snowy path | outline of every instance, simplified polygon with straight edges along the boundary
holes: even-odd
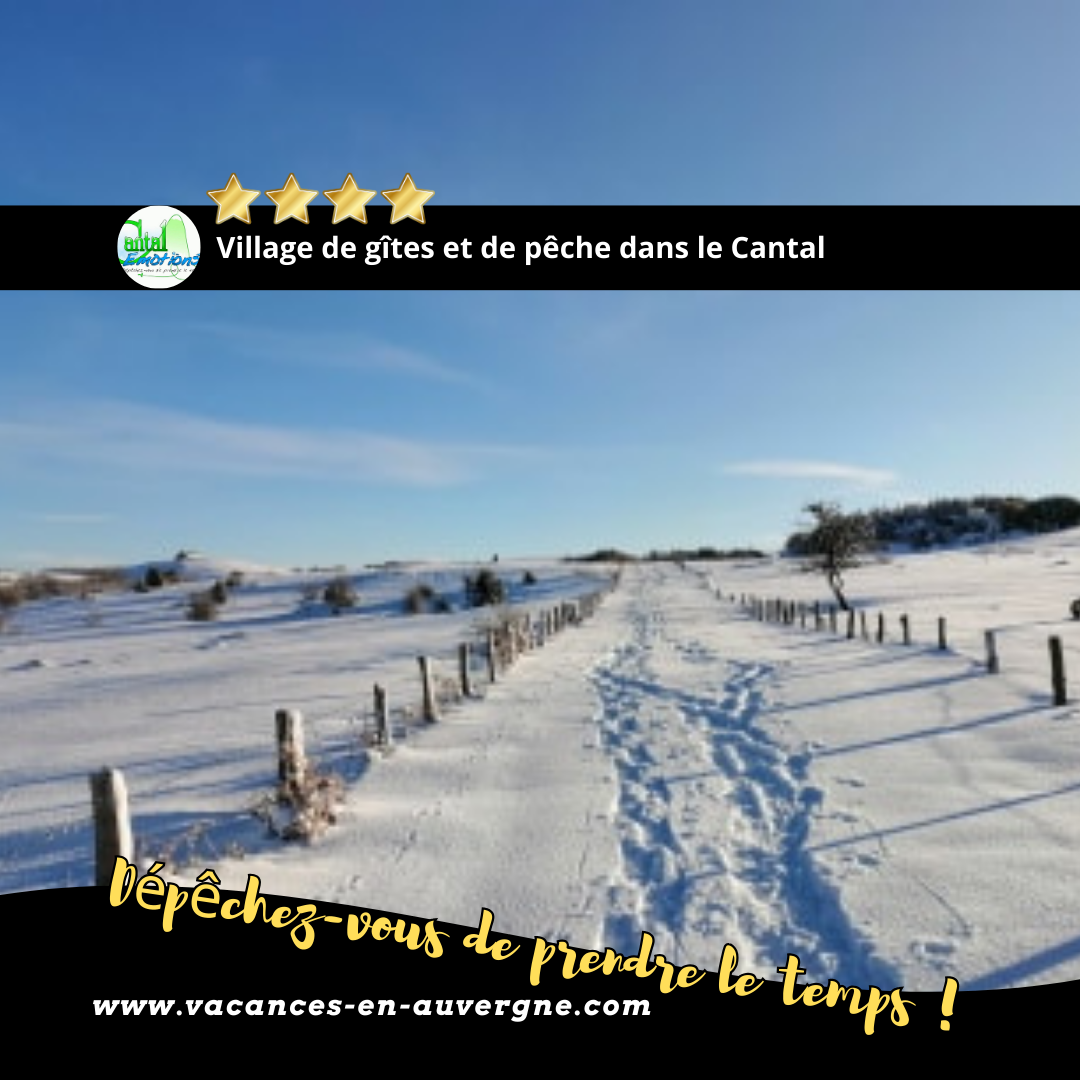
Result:
[[[265,891],[476,925],[485,906],[495,912],[497,931],[598,945],[611,869],[617,858],[612,819],[614,776],[594,723],[595,695],[581,672],[604,650],[617,628],[601,614],[582,626],[570,628],[542,648],[521,658],[513,670],[483,691],[484,696],[448,710],[442,721],[412,734],[385,758],[376,757],[350,795],[336,825],[313,845],[218,865],[226,887],[242,887],[249,873],[259,874]]]
[[[728,659],[701,638],[722,635],[720,606],[687,575],[672,582],[669,571],[647,571],[628,584],[622,612],[629,638],[592,672],[601,702],[600,724],[619,775],[618,831],[621,845],[621,887],[614,890],[604,932],[605,942],[620,950],[633,949],[642,928],[650,929],[667,954],[683,962],[713,962],[727,941],[736,944],[745,967],[770,975],[789,952],[796,952],[811,978],[843,977],[854,982],[890,982],[895,974],[867,958],[867,949],[848,924],[837,896],[820,878],[806,850],[810,814],[824,794],[806,780],[807,754],[787,752],[775,743],[761,723],[771,666]],[[701,619],[702,602],[713,618]]]
[[[761,724],[771,666],[725,658],[718,644],[733,633],[731,617],[694,576],[660,566],[632,572],[593,620],[527,657],[481,701],[470,702],[369,770],[354,790],[338,826],[313,848],[244,860],[221,870],[226,885],[240,886],[250,871],[261,875],[266,890],[474,925],[485,905],[495,912],[498,931],[637,952],[642,929],[650,931],[669,960],[715,967],[727,941],[740,949],[741,966],[770,977],[789,951],[797,952],[811,977],[895,985],[894,972],[874,959],[847,919],[836,893],[820,878],[806,848],[810,817],[824,795],[806,779],[807,754],[785,752]]]

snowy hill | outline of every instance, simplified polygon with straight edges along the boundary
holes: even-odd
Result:
[[[1047,639],[1059,636],[1075,681],[1080,671],[1080,623],[1068,618],[1068,601],[1080,593],[1080,531],[1015,544],[881,559],[850,573],[847,591],[858,609],[885,616],[886,641],[755,620],[739,596],[828,603],[824,582],[783,560],[630,566],[595,617],[524,657],[506,677],[426,727],[416,723],[417,655],[431,655],[442,673],[452,674],[457,645],[491,621],[491,609],[460,610],[463,567],[413,566],[352,574],[361,603],[336,618],[303,596],[328,575],[251,573],[209,624],[188,621],[182,608],[191,586],[42,602],[17,610],[0,642],[0,724],[6,748],[0,822],[0,892],[87,884],[92,871],[86,775],[107,763],[125,770],[143,859],[170,852],[176,881],[213,866],[232,889],[257,872],[267,891],[475,924],[481,906],[493,909],[502,932],[635,950],[642,929],[673,962],[715,967],[725,942],[735,943],[745,966],[764,975],[798,952],[809,978],[940,991],[945,973],[970,990],[1080,978],[1080,958],[1059,944],[1079,938],[1080,707],[1050,703]],[[273,715],[283,706],[303,710],[319,762],[341,771],[351,785],[336,825],[309,847],[268,840],[250,809],[274,783]],[[511,602],[537,608],[596,588],[604,571],[535,561],[536,586],[523,585],[524,566],[497,566],[511,586]],[[361,746],[375,681],[387,687],[395,711],[396,752],[367,755]],[[406,616],[401,600],[417,581],[447,595],[454,612]],[[1001,674],[985,671],[984,632],[997,632]],[[937,618],[947,617],[948,648],[938,649]],[[909,616],[913,643],[900,642],[901,614]]]

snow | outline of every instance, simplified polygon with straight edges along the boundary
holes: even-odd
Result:
[[[87,774],[107,764],[124,770],[143,864],[164,854],[170,879],[189,883],[208,865],[233,889],[258,873],[264,891],[474,925],[486,906],[499,932],[635,953],[643,929],[671,962],[715,969],[727,941],[738,947],[741,968],[765,975],[797,952],[809,979],[940,992],[946,974],[968,991],[1080,979],[1078,890],[1080,831],[1080,707],[1051,703],[1047,637],[1058,635],[1075,670],[1080,630],[1067,605],[1080,591],[1080,532],[871,562],[847,575],[850,598],[872,616],[886,612],[885,643],[802,626],[759,622],[738,602],[741,595],[826,603],[824,581],[787,561],[631,565],[595,616],[527,654],[492,686],[480,655],[473,660],[480,697],[451,705],[437,724],[420,723],[417,655],[431,655],[443,677],[455,674],[457,644],[482,632],[491,610],[460,611],[463,567],[412,564],[356,574],[361,606],[334,617],[301,594],[329,577],[252,568],[214,623],[192,623],[183,616],[190,585],[83,600],[61,597],[17,608],[0,638],[0,893],[85,885],[93,879]],[[251,812],[276,781],[272,718],[279,707],[304,712],[309,750],[350,782],[335,824],[309,845],[275,841]],[[538,561],[493,566],[513,587],[511,601],[537,610],[604,585],[605,569]],[[365,749],[373,683],[386,685],[394,713],[394,750]],[[416,582],[427,582],[453,601],[452,614],[405,615],[400,601]],[[996,630],[1002,673],[986,674],[983,633]],[[948,617],[949,648],[937,648],[937,617]],[[910,615],[913,644],[899,641],[899,615]],[[540,579],[532,588],[519,584],[526,568]]]

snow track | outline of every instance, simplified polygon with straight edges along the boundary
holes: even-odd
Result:
[[[660,588],[671,598],[673,582],[659,571],[635,576],[626,587],[625,618],[627,637],[590,674],[599,698],[598,722],[618,773],[617,827],[622,863],[612,883],[602,937],[606,944],[622,952],[637,951],[641,930],[649,930],[669,959],[679,963],[714,964],[727,941],[740,948],[741,967],[767,977],[794,951],[811,979],[898,985],[895,973],[871,958],[867,946],[850,927],[835,891],[820,877],[805,847],[811,814],[822,801],[822,792],[806,780],[808,756],[784,752],[765,729],[766,691],[774,669],[765,664],[727,660],[697,636],[709,629],[697,621],[685,624],[658,604]],[[705,666],[716,672],[714,679],[703,678]],[[686,589],[697,585],[688,575]]]

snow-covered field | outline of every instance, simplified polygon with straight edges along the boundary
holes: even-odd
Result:
[[[1080,979],[1080,707],[1051,705],[1047,637],[1059,634],[1075,681],[1080,675],[1080,623],[1068,619],[1068,601],[1080,593],[1080,532],[984,548],[898,557],[851,572],[848,593],[858,606],[887,613],[885,644],[752,620],[731,595],[829,601],[822,580],[783,562],[633,565],[593,619],[562,633],[491,686],[477,657],[478,698],[453,705],[437,725],[418,723],[417,655],[431,655],[452,676],[457,643],[475,634],[489,610],[406,616],[400,603],[410,584],[426,580],[460,606],[461,567],[410,567],[359,574],[360,608],[336,617],[300,600],[305,583],[328,577],[253,570],[213,623],[188,622],[183,601],[191,587],[44,601],[17,609],[0,641],[0,893],[80,885],[92,882],[88,773],[108,764],[126,775],[142,862],[172,852],[168,876],[185,882],[212,865],[230,889],[259,873],[265,891],[476,925],[482,906],[495,911],[497,931],[636,952],[643,928],[670,960],[715,969],[726,941],[739,948],[740,968],[766,976],[795,951],[810,979],[938,991],[949,974],[966,990]],[[275,784],[274,711],[285,706],[305,713],[312,752],[351,781],[336,825],[309,846],[272,840],[250,810]],[[538,562],[496,567],[514,586],[512,600],[541,608],[603,585],[602,570]],[[387,755],[361,748],[375,681],[389,689],[398,745]],[[983,631],[996,629],[1002,673],[984,673]],[[937,649],[936,619],[948,617],[949,650]],[[913,645],[899,643],[900,614],[911,617]],[[539,578],[533,587],[519,584],[526,568]]]

